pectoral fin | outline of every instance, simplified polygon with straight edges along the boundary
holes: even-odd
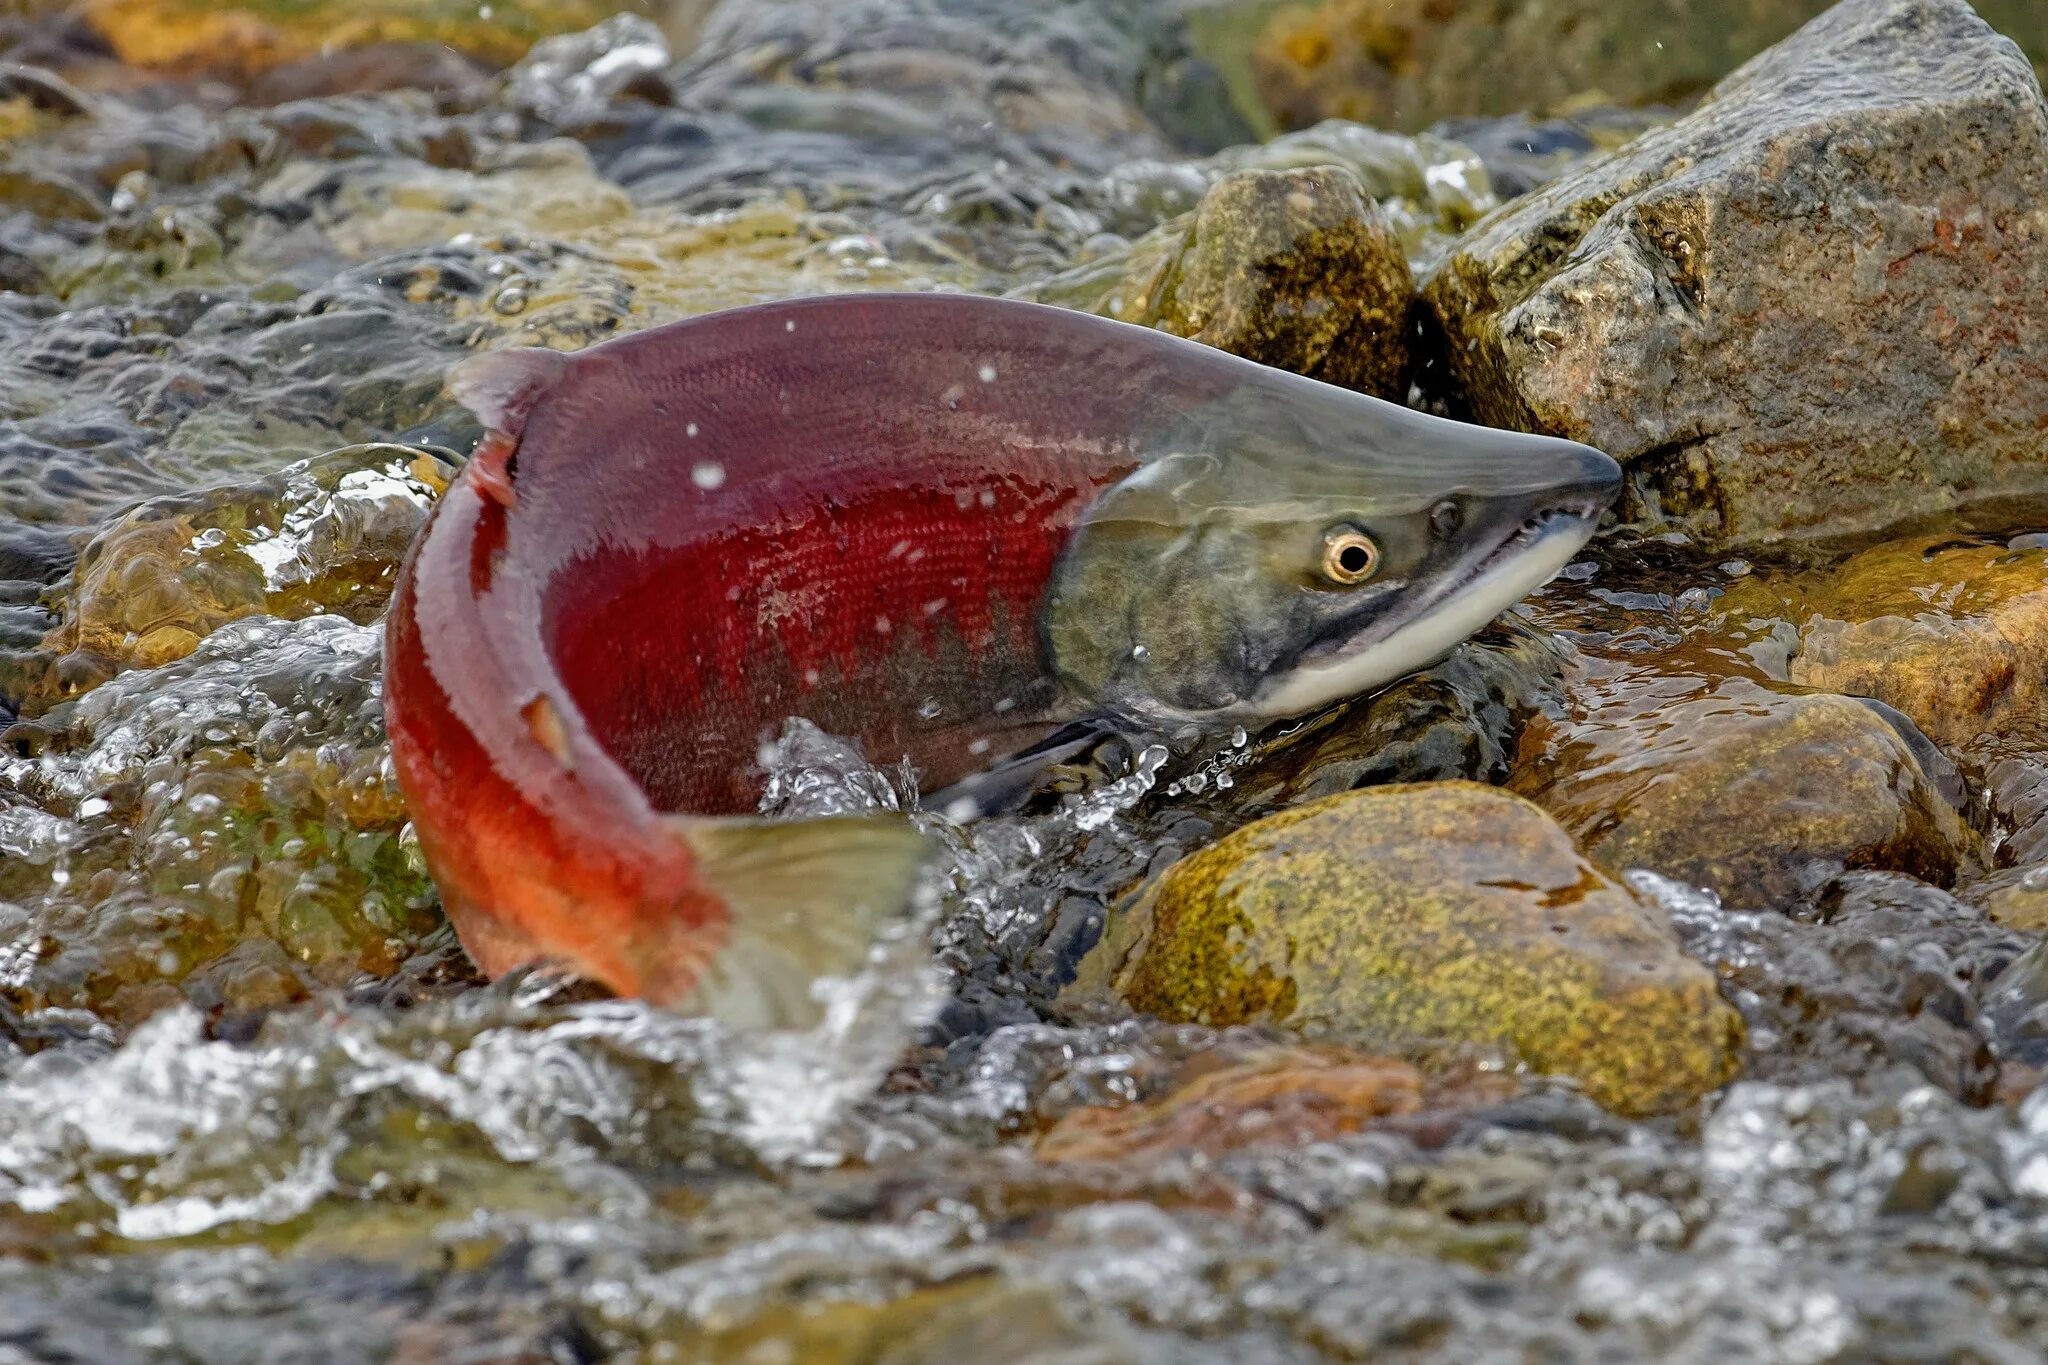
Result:
[[[823,1010],[812,989],[821,977],[850,977],[861,969],[880,936],[915,912],[934,845],[900,816],[874,815],[787,821],[752,818],[672,817],[671,828],[692,848],[700,881],[727,906],[730,918],[727,940],[702,963],[681,962],[672,989],[664,989],[657,972],[650,975],[647,993],[688,1012],[712,1016],[739,1028],[804,1029],[820,1023]]]
[[[1113,716],[1091,715],[1069,722],[1031,745],[925,798],[923,805],[956,821],[1015,812],[1039,791],[1078,789],[1102,780],[1107,774],[1127,763],[1133,747],[1123,723]]]

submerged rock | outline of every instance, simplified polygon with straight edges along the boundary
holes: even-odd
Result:
[[[1353,789],[1389,783],[1410,783],[1464,779],[1494,784],[1505,783],[1513,772],[1522,724],[1548,702],[1564,666],[1556,641],[1528,627],[1491,630],[1457,648],[1447,659],[1348,706],[1312,718],[1276,737],[1262,738],[1244,767],[1232,774],[1231,812],[1247,819]]]
[[[1226,1065],[1212,1065],[1161,1097],[1120,1108],[1092,1107],[1070,1111],[1036,1141],[1035,1154],[1042,1161],[1081,1162],[1144,1159],[1195,1151],[1211,1157],[1251,1144],[1296,1145],[1332,1140],[1382,1118],[1417,1112],[1423,1105],[1423,1078],[1413,1067],[1395,1060],[1323,1050],[1272,1048],[1268,1054]]]
[[[1723,82],[1697,112],[1520,200],[1482,225],[1424,282],[1424,301],[1442,332],[1449,369],[1477,414],[1490,423],[1569,435],[1610,451],[1632,471],[1634,513],[1728,542],[1758,542],[1887,528],[1967,507],[1990,521],[2011,515],[2001,500],[2048,495],[2048,455],[2036,423],[2048,406],[2048,377],[2034,361],[2048,342],[2048,110],[2029,64],[1960,0],[1849,0]]]
[[[1633,1115],[1680,1108],[1731,1078],[1739,1061],[1741,1023],[1716,992],[1711,975],[1683,955],[1662,914],[1579,858],[1568,835],[1536,807],[1491,787],[1455,782],[1384,787],[1328,798],[1257,822],[1174,865],[1148,894],[1114,923],[1082,970],[1079,992],[1108,987],[1132,1007],[1167,1018],[1219,1024],[1266,1020],[1314,1033],[1381,1039],[1504,1045],[1535,1070],[1575,1075],[1602,1105]]]
[[[205,637],[229,621],[260,614],[289,619],[334,612],[365,624],[380,613],[406,548],[454,470],[435,456],[409,447],[367,444],[298,463],[263,481],[149,500],[101,529],[84,548],[70,579],[55,591],[59,623],[44,642],[40,677],[29,660],[9,661],[20,685],[15,696],[33,705],[77,693],[124,669],[157,667],[189,655]]]
[[[1876,698],[1907,714],[1937,743],[1948,747],[2038,724],[2048,710],[2048,547],[1915,540],[1894,542],[1855,556],[1803,597],[1808,616],[1789,675],[1797,682],[1822,689]]]
[[[1924,768],[1911,743],[1873,709],[1846,697],[1781,691],[1747,679],[1628,678],[1588,692],[1579,715],[1542,740],[1548,752],[1517,775],[1516,787],[1550,810],[1583,844],[1589,857],[1614,873],[1644,867],[1709,889],[1743,906],[1785,904],[1844,868],[1902,871],[1942,885],[1951,881],[1973,844],[1972,834]]]
[[[1280,368],[1397,401],[1408,394],[1408,319],[1415,287],[1400,241],[1354,175],[1336,166],[1287,170],[1243,170],[1225,176],[1210,187],[1189,219],[1166,226],[1136,246],[1118,271],[1095,270],[1030,291],[1036,296],[1186,337]]]

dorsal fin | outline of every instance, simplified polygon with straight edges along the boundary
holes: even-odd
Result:
[[[476,355],[453,366],[445,382],[448,392],[475,415],[488,431],[496,432],[516,443],[534,406],[566,371],[572,357],[561,352],[536,348],[517,348]]]

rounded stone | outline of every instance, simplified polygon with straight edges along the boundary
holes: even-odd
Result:
[[[1079,993],[1107,987],[1131,1007],[1163,1018],[1220,1025],[1262,1021],[1376,1044],[1467,1043],[1502,1046],[1537,1071],[1575,1076],[1597,1101],[1623,1114],[1641,1115],[1679,1108],[1727,1081],[1737,1070],[1743,1027],[1707,970],[1684,956],[1664,914],[1581,858],[1569,835],[1536,805],[1488,786],[1447,782],[1381,787],[1334,796],[1261,820],[1178,862],[1114,924],[1082,970]]]
[[[1942,886],[1951,882],[1975,843],[1971,832],[1928,774],[1910,742],[1873,708],[1849,697],[1781,690],[1733,677],[1676,700],[1662,695],[1594,710],[1573,727],[1547,772],[1525,769],[1516,782],[1580,838],[1589,858],[1615,873],[1641,867],[1712,890],[1735,905],[1781,905],[1844,868],[1905,872]]]

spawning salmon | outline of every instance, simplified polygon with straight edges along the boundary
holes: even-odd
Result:
[[[1256,364],[1171,335],[1052,307],[956,294],[866,294],[795,300],[694,318],[569,354],[518,349],[471,358],[448,383],[488,433],[407,557],[388,617],[385,698],[394,762],[424,854],[464,945],[488,974],[552,958],[622,993],[763,1025],[807,1020],[813,980],[850,971],[916,886],[927,842],[897,815],[778,822],[758,817],[762,744],[794,716],[856,741],[874,762],[911,761],[926,791],[950,785],[1081,715],[1158,731],[1264,722],[1372,689],[1433,662],[1562,567],[1587,540],[1621,480],[1611,458],[1573,442],[1459,424]]]

